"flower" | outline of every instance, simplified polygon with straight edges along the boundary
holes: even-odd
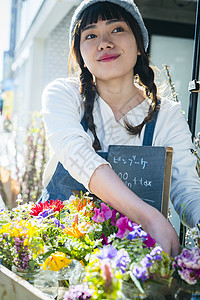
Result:
[[[134,273],[135,277],[142,280],[142,282],[144,282],[149,278],[147,270],[147,267],[141,266],[136,266],[138,265],[134,266],[133,271],[133,275]]]
[[[98,222],[102,222],[106,221],[111,218],[112,214],[112,212],[110,208],[104,203],[101,203],[101,211],[100,213],[100,209],[99,209],[95,207],[94,210],[95,214],[92,219],[93,221]]]
[[[86,233],[82,233],[79,229],[78,224],[78,215],[76,215],[75,222],[73,223],[71,228],[67,227],[63,230],[64,233],[72,236],[76,238],[79,238],[84,236],[85,234]]]
[[[133,230],[133,228],[130,223],[131,221],[126,217],[121,217],[121,218],[117,220],[116,225],[118,228],[119,229],[116,235],[116,237],[121,238],[122,238],[131,231]]]
[[[117,249],[113,248],[113,246],[111,245],[109,246],[103,246],[103,250],[102,248],[99,253],[95,255],[99,258],[102,259],[111,259],[115,257],[117,255],[118,251]]]
[[[121,273],[125,273],[126,270],[128,265],[131,261],[130,257],[129,257],[128,253],[125,249],[121,249],[117,254],[114,260],[117,268],[118,268],[123,272]]]
[[[93,291],[87,287],[88,286],[82,284],[82,285],[71,286],[68,291],[65,292],[63,300],[76,300],[74,299],[84,300],[91,299],[91,297],[93,293]]]
[[[17,207],[12,210],[0,210],[0,262],[11,270],[14,265],[18,270],[37,270],[41,267],[56,272],[60,271],[69,278],[73,278],[74,272],[78,285],[71,287],[65,295],[65,300],[76,299],[123,299],[122,286],[124,280],[136,285],[140,292],[144,293],[144,283],[157,278],[167,280],[176,274],[180,280],[192,285],[200,283],[200,254],[199,233],[194,233],[196,241],[196,247],[189,249],[183,249],[180,255],[173,260],[168,254],[167,255],[151,236],[142,229],[141,225],[137,224],[99,200],[92,200],[85,195],[78,197],[71,196],[69,201],[62,202],[58,200],[37,204],[32,203],[26,204],[19,203]]]
[[[144,240],[144,245],[145,243],[146,247],[148,247],[148,249],[152,248],[154,246],[156,242],[156,240],[152,238],[148,233]]]
[[[190,284],[194,285],[199,279],[200,281],[200,250],[198,247],[194,247],[190,249],[183,249],[181,253],[181,254],[176,257],[175,258],[175,262],[173,265],[175,269],[176,267],[181,278],[189,284]]]
[[[130,239],[134,239],[138,237],[143,238],[143,237],[145,238],[149,235],[146,232],[141,229],[141,226],[139,226],[136,224],[132,227],[132,231],[128,233],[127,239],[132,240]]]
[[[49,269],[52,271],[58,271],[64,267],[68,267],[71,262],[71,260],[66,257],[64,253],[60,252],[54,252],[56,253],[52,253],[45,261],[43,265],[43,268],[44,270]]]
[[[60,212],[64,207],[64,205],[62,201],[58,200],[50,200],[49,202],[47,201],[44,203],[41,202],[37,204],[36,203],[32,209],[31,208],[30,215],[37,216],[41,213],[46,210],[51,209],[54,211],[52,212]]]

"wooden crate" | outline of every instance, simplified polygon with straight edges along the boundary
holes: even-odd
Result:
[[[0,300],[52,300],[51,298],[47,296],[42,292],[38,289],[17,275],[6,268],[4,266],[0,265]]]

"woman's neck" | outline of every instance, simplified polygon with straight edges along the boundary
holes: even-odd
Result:
[[[113,112],[115,117],[116,121],[118,121],[132,109],[141,103],[145,98],[143,91],[136,87],[133,81],[133,79],[124,81],[120,79],[121,80],[104,81],[106,82],[97,80],[97,84],[96,82],[98,92],[100,97],[109,105]]]

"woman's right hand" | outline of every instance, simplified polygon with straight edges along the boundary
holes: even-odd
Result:
[[[180,248],[179,239],[177,234],[175,230],[168,220],[158,211],[155,209],[150,209],[152,212],[151,216],[147,217],[146,221],[142,224],[143,229],[151,235],[151,237],[155,239],[157,243],[159,243],[163,250],[171,256],[175,257],[176,256],[180,253]]]
[[[156,209],[150,205],[146,203],[130,190],[124,183],[110,167],[109,165],[102,165],[96,169],[91,178],[89,185],[90,191],[103,201],[123,214],[136,223],[142,226],[143,229],[151,235],[151,237],[155,239],[157,243],[159,243],[164,251],[168,253],[170,256],[174,256],[178,255],[180,250],[179,245],[179,240],[175,230],[172,226],[162,214]]]

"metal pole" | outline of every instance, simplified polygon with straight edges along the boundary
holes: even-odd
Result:
[[[193,63],[192,80],[197,81],[198,81],[199,71],[199,63],[200,53],[199,55],[200,49],[200,6],[199,2],[200,2],[199,0],[197,2],[196,22],[195,28],[194,45]],[[188,114],[188,123],[192,134],[192,138],[194,138],[195,134],[196,118],[197,107],[198,97],[198,92],[190,91],[189,109]]]
[[[192,87],[191,89],[189,84],[190,97],[189,100],[188,121],[189,127],[192,134],[192,141],[195,136],[196,119],[197,109],[198,96],[199,88],[198,80],[199,72],[200,44],[200,5],[199,0],[197,0],[196,20],[195,27],[194,43],[193,64],[192,77],[192,81],[190,84],[192,83]],[[184,246],[185,244],[185,238],[186,228],[181,222],[180,227],[180,231],[179,240],[181,245]]]

